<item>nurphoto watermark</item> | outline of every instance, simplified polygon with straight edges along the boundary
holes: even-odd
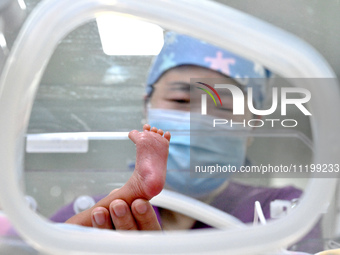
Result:
[[[300,177],[304,178],[312,174],[322,177],[340,177],[339,162],[313,162],[312,138],[310,134],[303,134],[303,130],[310,129],[309,123],[314,114],[308,106],[313,97],[308,87],[308,83],[316,80],[308,79],[293,79],[282,81],[282,79],[232,79],[227,77],[219,79],[191,79],[190,88],[190,142],[191,146],[190,153],[190,169],[193,177],[214,178],[227,178],[231,175],[236,175],[250,177],[287,177],[291,178]],[[251,134],[262,134],[267,140],[263,142],[255,143],[257,154],[263,154],[263,160],[254,160],[248,154],[249,148],[259,136],[254,138]],[[320,87],[327,86],[327,79],[319,79]],[[272,154],[277,149],[279,159],[273,159]],[[272,136],[271,142],[267,141]],[[301,142],[297,146],[299,138]],[[306,155],[311,155],[308,159]]]

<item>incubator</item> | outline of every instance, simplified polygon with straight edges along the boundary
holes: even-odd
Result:
[[[340,97],[336,61],[300,38],[300,33],[257,10],[249,10],[250,2],[228,1],[197,1],[79,0],[9,1],[0,4],[0,54],[0,142],[0,254],[316,254],[328,250],[333,254],[340,253],[338,215],[339,139],[337,135],[340,125],[337,113],[340,108]],[[112,231],[63,223],[71,216],[89,210],[102,198],[128,181],[136,167],[136,146],[127,136],[134,129],[141,131],[143,124],[149,123],[171,132],[166,184],[162,192],[149,201],[160,213],[168,210],[196,220],[205,228],[169,231],[165,226],[169,219],[164,218],[163,231]],[[219,70],[219,77],[193,77],[177,92],[166,93],[167,105],[183,107],[156,107],[155,92],[164,73],[169,76],[176,66],[198,66],[216,69],[227,62],[230,69]],[[187,48],[174,54],[173,48],[182,41],[194,44],[200,51],[193,53]],[[205,49],[219,49],[216,55],[202,55],[202,64],[196,59]],[[307,15],[313,16],[317,6],[305,2]],[[178,176],[180,167],[190,171]],[[209,192],[216,192],[213,198],[206,196]],[[228,73],[232,80],[220,75]],[[181,62],[187,55],[190,62]],[[185,92],[190,99],[180,96]],[[177,111],[188,106],[188,111]],[[253,17],[262,15],[264,20]],[[155,70],[153,78],[149,70]]]

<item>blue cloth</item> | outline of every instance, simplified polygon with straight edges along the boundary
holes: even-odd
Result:
[[[249,86],[253,87],[253,99],[257,107],[261,108],[263,105],[268,78],[271,76],[270,71],[268,70],[258,63],[255,63],[226,50],[196,39],[191,37],[173,32],[168,32],[165,36],[164,45],[161,51],[154,61],[149,73],[146,89],[146,93],[150,95],[153,89],[153,86],[164,73],[172,68],[183,65],[194,65],[206,68],[211,69],[236,80],[245,88]]]

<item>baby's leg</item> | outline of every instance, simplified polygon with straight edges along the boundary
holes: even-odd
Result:
[[[69,219],[66,223],[80,224],[86,226],[92,226],[91,217],[91,211],[97,207],[104,207],[108,209],[111,202],[116,199],[121,199],[131,206],[131,203],[138,198],[142,198],[148,200],[155,196],[162,190],[165,183],[169,143],[170,139],[170,133],[166,132],[163,137],[163,131],[145,124],[142,133],[136,130],[129,132],[129,137],[136,145],[136,165],[135,170],[129,180],[123,187],[116,191],[111,193],[106,197],[101,200],[93,207]]]

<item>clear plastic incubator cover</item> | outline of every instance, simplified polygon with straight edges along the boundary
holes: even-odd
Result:
[[[334,135],[340,127],[339,118],[333,118],[340,107],[338,83],[332,70],[320,54],[301,40],[271,25],[228,7],[209,1],[192,1],[189,7],[187,1],[111,1],[92,0],[86,1],[48,0],[38,5],[28,17],[9,55],[1,77],[0,90],[0,142],[7,145],[0,150],[0,206],[0,254],[120,254],[301,254],[311,254],[337,247],[336,219],[337,201],[333,198],[339,174],[339,137]],[[143,232],[118,232],[60,224],[70,216],[91,208],[98,200],[125,184],[135,169],[136,147],[127,134],[133,129],[141,130],[144,123],[158,124],[171,134],[167,182],[163,191],[150,202],[160,210],[170,210],[191,217],[212,228],[181,231]],[[158,56],[163,62],[157,66],[157,55],[163,45],[179,43],[176,33],[201,40],[221,49],[216,55],[203,58],[215,69],[229,61],[230,70],[219,70],[219,77],[191,77],[175,92],[166,92],[162,107],[145,95],[150,94],[150,68],[155,64],[159,73],[162,67],[169,71],[171,65],[189,65],[179,59],[189,52],[174,52]],[[108,14],[115,15],[108,27],[104,21]],[[239,71],[231,71],[239,60],[244,63]],[[141,45],[155,43],[156,53]],[[136,28],[138,21],[148,22],[151,26]],[[175,35],[163,43],[163,36],[175,31]],[[178,187],[175,181],[188,181],[187,187]],[[223,50],[230,51],[233,57],[223,58]],[[213,198],[205,196],[210,189],[215,191]],[[192,179],[201,180],[200,186],[192,184]],[[199,60],[190,59],[189,67]],[[230,72],[230,79],[222,75]]]

